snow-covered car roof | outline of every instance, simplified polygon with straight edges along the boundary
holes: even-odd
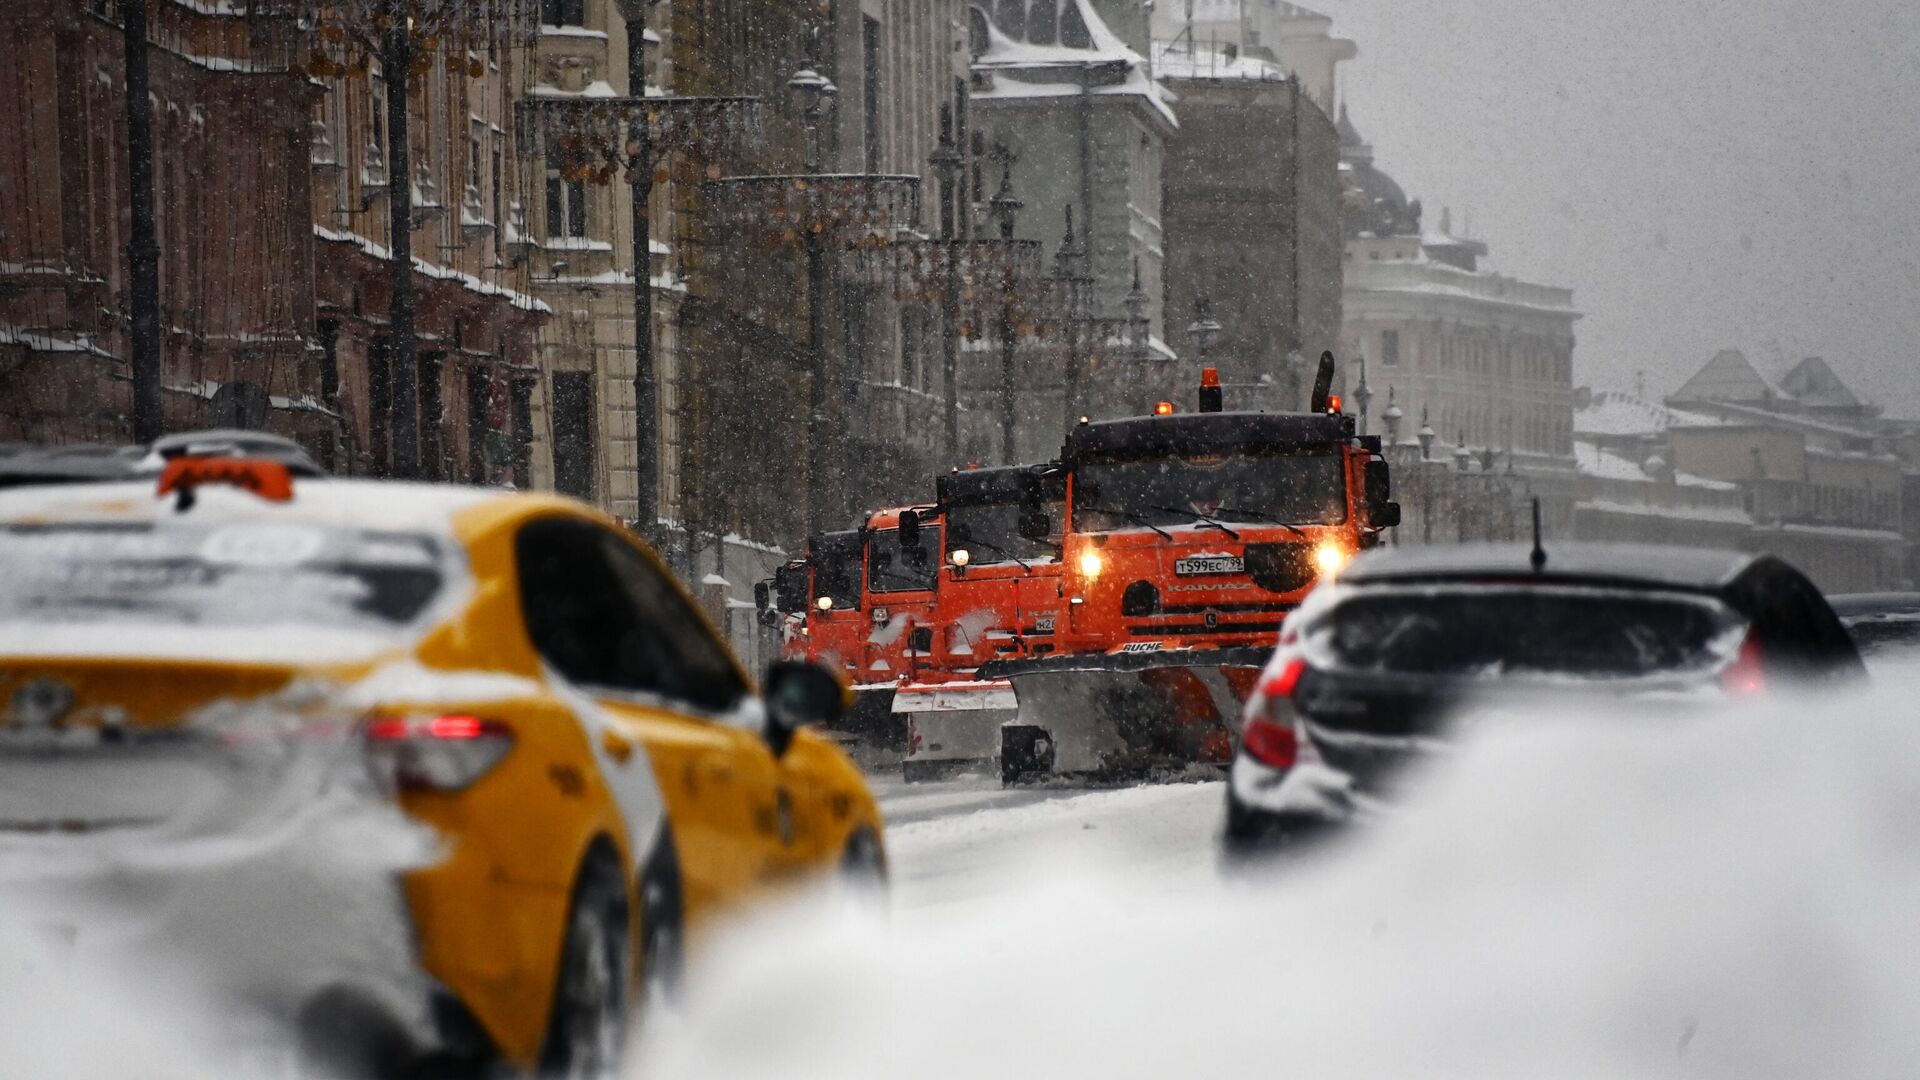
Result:
[[[490,500],[509,496],[505,492],[452,485],[389,481],[296,479],[293,484],[294,497],[285,503],[264,500],[237,489],[208,484],[197,489],[196,505],[183,516],[190,519],[255,520],[417,530],[447,534],[457,513]],[[43,486],[0,491],[0,524],[26,521],[159,521],[180,518],[174,497],[157,495],[154,481],[141,482]]]
[[[1545,581],[1592,580],[1621,584],[1632,583],[1713,591],[1730,583],[1759,558],[1748,552],[1638,544],[1551,542],[1544,545],[1548,560],[1538,576]],[[1445,579],[1534,577],[1530,543],[1409,546],[1374,549],[1355,559],[1339,576],[1344,584]]]

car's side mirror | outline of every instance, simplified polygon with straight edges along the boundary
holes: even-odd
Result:
[[[791,745],[795,732],[803,726],[828,724],[841,717],[849,707],[851,692],[838,676],[823,666],[805,661],[779,660],[770,665],[762,687],[767,716],[764,736],[776,757],[784,756]]]

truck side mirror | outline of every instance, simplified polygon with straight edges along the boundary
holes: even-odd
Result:
[[[1023,507],[1018,522],[1018,531],[1024,539],[1043,543],[1049,539],[1052,531],[1052,524],[1050,516],[1042,507]]]
[[[898,539],[902,549],[917,548],[920,542],[920,531],[921,523],[919,514],[911,509],[900,513],[898,524]]]
[[[1364,487],[1365,501],[1371,505],[1383,504],[1391,499],[1391,477],[1389,463],[1381,459],[1370,459],[1364,465]]]
[[[779,567],[776,571],[773,590],[774,607],[782,614],[802,614],[807,610],[809,584],[806,564],[796,564]]]
[[[768,581],[759,581],[754,584],[754,602],[757,610],[766,611],[771,605],[771,589]]]
[[[1402,516],[1400,503],[1389,501],[1383,503],[1371,504],[1369,510],[1369,523],[1375,528],[1385,528],[1396,527],[1400,525]]]

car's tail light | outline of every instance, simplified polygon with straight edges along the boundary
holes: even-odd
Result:
[[[1242,744],[1249,756],[1273,769],[1290,769],[1296,764],[1299,754],[1298,739],[1293,725],[1256,717],[1250,719],[1242,733]]]
[[[1302,658],[1296,657],[1289,660],[1276,675],[1267,681],[1261,688],[1263,695],[1269,698],[1291,698],[1306,668],[1306,661]]]
[[[457,791],[466,788],[499,763],[513,747],[512,731],[501,722],[461,713],[426,716],[374,716],[364,726],[368,764],[376,779],[395,790]]]
[[[1299,737],[1290,718],[1277,715],[1276,705],[1292,697],[1306,668],[1305,659],[1294,657],[1286,662],[1278,672],[1263,683],[1260,688],[1257,707],[1250,711],[1241,734],[1242,744],[1248,755],[1266,766],[1282,770],[1291,769],[1300,757]]]
[[[1768,687],[1762,647],[1750,634],[1742,642],[1734,660],[1720,674],[1722,685],[1729,693],[1740,696],[1749,696],[1764,693]]]

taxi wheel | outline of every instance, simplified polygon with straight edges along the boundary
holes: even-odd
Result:
[[[609,851],[597,848],[591,853],[581,873],[569,917],[561,967],[540,1075],[558,1080],[599,1080],[614,1073],[626,1036],[629,949],[627,900],[617,863]]]
[[[863,826],[855,831],[848,839],[842,853],[839,870],[842,880],[863,887],[883,891],[887,888],[888,874],[883,848],[873,830]]]
[[[643,1008],[661,1000],[670,1000],[677,992],[681,979],[684,943],[684,915],[682,881],[675,848],[670,831],[663,823],[661,833],[642,873],[640,882],[641,988]]]

